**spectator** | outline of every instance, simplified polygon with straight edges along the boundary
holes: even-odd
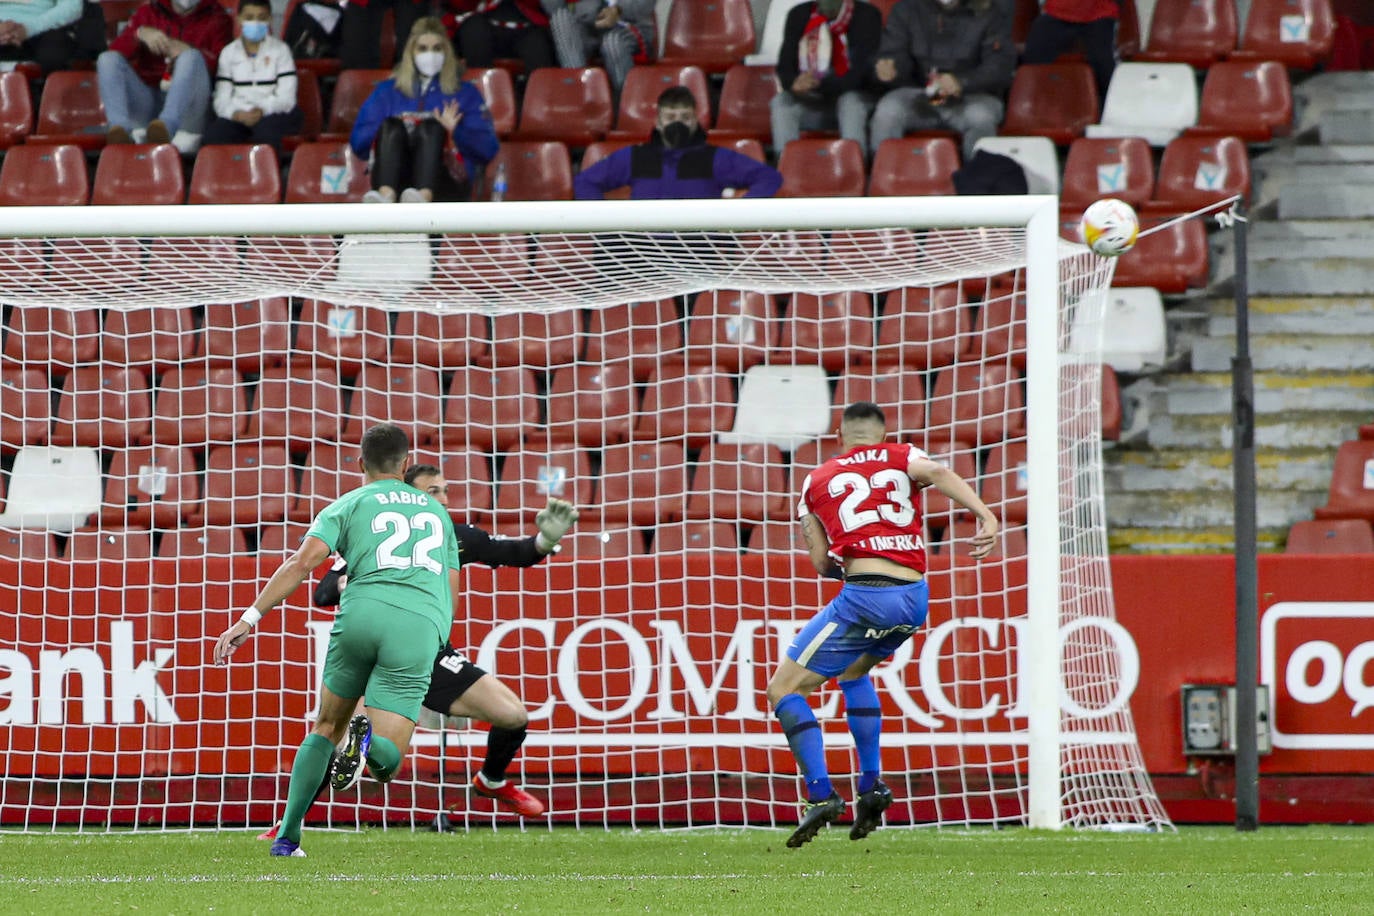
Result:
[[[580,172],[574,180],[574,196],[578,199],[601,199],[606,192],[628,185],[633,199],[720,198],[726,189],[744,189],[746,197],[772,197],[782,185],[782,177],[776,169],[735,151],[709,145],[698,121],[695,98],[688,88],[676,86],[665,90],[657,100],[658,113],[656,126],[648,142],[620,149]]]
[[[1100,99],[1104,100],[1116,63],[1116,43],[1120,12],[1117,0],[1044,0],[1040,14],[1031,22],[1023,54],[1023,63],[1051,63],[1076,43],[1080,45],[1094,73]]]
[[[78,49],[74,28],[82,14],[83,0],[0,0],[0,61],[36,61],[45,74],[58,70],[69,69]]]
[[[205,144],[236,143],[270,143],[280,154],[282,138],[301,131],[303,116],[297,105],[297,77],[292,53],[285,43],[269,34],[271,15],[270,0],[240,0],[238,18],[240,37],[226,46],[220,56],[212,107],[216,116],[207,129],[203,140]]]
[[[870,149],[876,150],[881,142],[917,130],[948,129],[961,132],[964,158],[971,159],[977,141],[996,132],[1004,113],[1003,99],[1010,86],[1016,62],[1011,34],[1012,12],[1010,0],[900,0],[888,15],[875,65],[875,76],[887,89],[874,110],[870,126]]]
[[[436,3],[432,0],[351,0],[343,5],[338,27],[339,56],[342,69],[375,69],[382,66],[380,39],[385,11],[391,9],[394,19],[395,47],[404,47],[414,24],[419,18],[434,14]]]
[[[656,46],[655,0],[543,0],[544,10],[549,13],[550,28],[559,66],[567,68],[587,67],[590,53],[598,52],[615,91],[619,93],[632,65],[649,59]]]
[[[99,93],[108,118],[108,143],[131,143],[134,131],[142,131],[149,143],[175,142],[184,153],[193,149],[202,133],[210,107],[210,71],[217,67],[218,56],[232,38],[233,20],[216,0],[150,0],[135,10],[125,28],[97,60]]]
[[[554,66],[555,58],[548,16],[541,7],[540,0],[448,0],[456,27],[452,34],[461,55],[470,68],[490,68],[497,57],[519,58],[527,71]]]
[[[350,136],[351,152],[360,159],[371,157],[371,190],[362,198],[366,202],[393,202],[398,200],[409,203],[468,199],[471,186],[469,171],[485,167],[500,149],[495,129],[478,88],[461,80],[461,63],[449,41],[442,21],[428,16],[416,22],[390,78],[378,84],[361,107]]]
[[[787,16],[776,71],[781,90],[770,103],[773,149],[780,155],[785,144],[799,137],[802,129],[831,130],[838,128],[843,138],[855,140],[866,152],[868,137],[868,120],[875,102],[875,94],[870,91],[875,57],[882,34],[882,13],[865,0],[817,0],[794,7]]]

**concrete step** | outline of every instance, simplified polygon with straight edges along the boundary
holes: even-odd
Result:
[[[1195,528],[1155,527],[1140,528],[1124,526],[1109,530],[1108,541],[1110,552],[1132,554],[1175,554],[1232,553],[1235,547],[1234,530],[1229,526],[1199,527]],[[1257,529],[1257,543],[1259,551],[1271,553],[1281,551],[1287,535],[1287,527]]]
[[[1374,298],[1350,297],[1250,297],[1247,310],[1251,335],[1304,333],[1319,336],[1325,335],[1374,334]],[[1219,335],[1234,334],[1237,309],[1234,298],[1207,300],[1205,307],[1210,316],[1206,332]]]
[[[1104,462],[1104,484],[1109,494],[1163,493],[1191,489],[1231,492],[1233,485],[1233,456],[1229,449],[1165,449],[1107,452]],[[1333,466],[1334,448],[1309,449],[1269,450],[1257,451],[1255,459],[1257,487],[1263,489],[1292,490],[1326,494]]]
[[[1365,162],[1374,163],[1374,144],[1308,145],[1289,144],[1257,154],[1251,159],[1252,172],[1285,165],[1360,163]]]
[[[1374,143],[1374,118],[1357,116],[1356,114],[1369,115],[1367,104],[1358,109],[1339,107],[1329,109],[1320,116],[1317,121],[1318,136],[1322,145],[1359,144],[1363,145]]]
[[[1362,186],[1348,186],[1335,181],[1325,182],[1310,181],[1306,183],[1293,182],[1286,185],[1278,193],[1278,218],[1283,219],[1360,219],[1374,216],[1374,187]],[[1338,165],[1314,168],[1339,168]],[[1369,128],[1374,133],[1374,123]]]
[[[1352,334],[1342,337],[1330,334],[1259,334],[1251,333],[1249,343],[1252,364],[1256,370],[1273,371],[1304,371],[1323,372],[1357,370],[1369,367],[1374,349],[1374,334]],[[1230,370],[1232,356],[1236,353],[1236,338],[1232,335],[1214,335],[1194,341],[1192,349],[1192,368],[1202,373]]]
[[[1267,258],[1250,257],[1249,292],[1256,296],[1374,296],[1374,252],[1368,257],[1320,257],[1301,260],[1291,260],[1285,257]]]
[[[1313,443],[1328,444],[1333,448],[1341,442],[1357,437],[1359,425],[1370,421],[1370,411],[1330,412],[1286,411],[1256,415],[1255,444],[1258,449],[1283,449]],[[1230,414],[1174,415],[1162,413],[1152,414],[1148,434],[1149,445],[1155,448],[1208,449],[1229,449],[1233,441]]]
[[[1226,527],[1234,524],[1234,500],[1230,491],[1214,489],[1140,493],[1113,492],[1106,498],[1106,513],[1109,532],[1124,528],[1193,528]],[[1257,493],[1256,508],[1257,527],[1284,531],[1295,521],[1312,517],[1312,509],[1326,502],[1326,492],[1261,490]]]
[[[1256,372],[1254,378],[1255,411],[1260,415],[1292,411],[1322,413],[1337,412],[1366,413],[1374,423],[1374,373],[1292,373]],[[1230,372],[1199,372],[1175,376],[1169,380],[1165,396],[1165,410],[1171,414],[1230,414],[1232,401]]]

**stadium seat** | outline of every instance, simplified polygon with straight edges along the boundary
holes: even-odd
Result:
[[[1029,194],[1057,194],[1060,186],[1060,168],[1055,143],[1045,136],[992,136],[982,138],[975,143],[975,151],[984,150],[1010,157],[1022,166],[1027,182]]]
[[[154,373],[161,373],[179,365],[193,356],[199,344],[193,310],[189,307],[138,308],[130,310],[111,310],[106,318],[102,338],[102,355],[107,362],[118,365],[135,366]]]
[[[151,145],[135,145],[122,144],[105,147],[101,152],[95,174],[91,203],[98,206],[121,205],[171,205],[184,203],[185,195],[185,181],[180,152],[171,144]]]
[[[90,71],[57,71],[47,75],[44,80],[35,129],[27,142],[37,144],[74,144],[83,149],[98,149],[104,146],[106,138],[106,117],[100,97],[95,73]]]
[[[1116,42],[1118,61],[1132,60],[1141,50],[1141,38],[1140,19],[1135,0],[1118,0],[1119,15],[1118,20]]]
[[[640,64],[630,69],[621,91],[614,129],[608,133],[608,139],[622,139],[637,143],[647,139],[656,125],[657,117],[657,99],[665,89],[683,85],[692,92],[697,104],[697,115],[702,130],[709,130],[711,122],[710,90],[705,74],[696,65]]]
[[[867,292],[848,291],[821,295],[806,293],[792,293],[784,309],[779,338],[771,360],[783,364],[794,363],[818,364],[831,373],[841,371],[847,366],[870,356],[874,340],[874,327],[872,297]]]
[[[721,88],[719,100],[719,113],[709,137],[713,143],[741,137],[753,138],[771,146],[770,102],[779,89],[774,67],[737,64],[727,69]]]
[[[298,550],[309,527],[307,523],[294,522],[270,523],[262,527],[258,541],[257,553],[260,557],[283,558],[292,554]]]
[[[45,561],[58,557],[52,536],[47,530],[0,527],[0,559],[11,561]]]
[[[680,519],[685,509],[688,489],[689,469],[683,448],[679,444],[649,441],[636,441],[607,446],[603,451],[598,502],[602,523],[607,525],[628,524],[647,526]]]
[[[1005,360],[1017,369],[1024,370],[1026,363],[1026,305],[1024,293],[1015,292],[990,297],[980,305],[972,333],[971,358],[984,361]]]
[[[1365,554],[1374,553],[1374,529],[1368,519],[1332,519],[1328,520],[1306,520],[1293,523],[1289,530],[1284,551],[1291,554]]]
[[[573,147],[583,147],[604,137],[611,128],[614,117],[613,95],[607,73],[599,67],[577,68],[546,67],[529,73],[523,93],[519,125],[513,139],[524,141],[554,141]]]
[[[460,300],[472,297],[474,291],[488,285],[525,280],[530,272],[531,241],[523,235],[497,234],[493,235],[452,235],[441,238],[432,259],[434,269],[430,281],[440,299]],[[484,321],[480,327],[474,324],[473,329],[482,331],[484,352],[487,342]]]
[[[264,370],[259,380],[255,397],[251,405],[245,439],[262,441],[264,446],[282,445],[296,452],[305,452],[318,441],[338,442],[343,414],[338,376],[333,370],[317,367],[307,374],[288,367],[273,367]]]
[[[675,301],[669,298],[606,307],[592,310],[588,328],[584,360],[593,363],[610,363],[627,360],[635,382],[644,382],[661,362],[683,359],[683,329]]]
[[[1005,526],[1024,524],[1027,519],[1026,481],[1027,449],[1025,439],[995,444],[988,452],[986,467],[979,486],[979,494]]]
[[[399,365],[411,364],[452,370],[461,366],[489,364],[490,335],[486,316],[469,313],[436,315],[428,312],[405,311],[398,314],[392,334],[391,355],[392,362]]]
[[[268,144],[204,145],[197,154],[192,173],[187,203],[194,204],[275,204],[281,201],[281,174],[275,150]]]
[[[1239,30],[1236,0],[1155,0],[1146,47],[1135,55],[1134,60],[1153,63],[1181,63],[1204,70],[1236,50]]]
[[[863,152],[856,141],[848,139],[813,139],[801,138],[789,142],[781,152],[778,165],[783,181],[777,197],[863,197],[866,181]]]
[[[349,305],[339,305],[318,299],[305,299],[302,304],[293,356],[310,361],[313,365],[330,367],[339,378],[351,378],[357,375],[365,363],[386,363],[390,346],[391,327],[388,314],[380,309]]]
[[[323,104],[318,74],[313,71],[297,64],[297,105],[302,114],[302,124],[300,133],[283,138],[282,149],[285,154],[293,154],[302,144],[317,141],[321,134],[324,124]]]
[[[11,307],[3,350],[4,357],[25,366],[43,369],[53,376],[61,376],[74,365],[93,362],[98,358],[100,347],[100,312],[94,308],[73,310],[30,305]]]
[[[885,368],[900,366],[919,371],[949,365],[968,351],[972,341],[968,333],[971,316],[965,295],[958,284],[947,284],[936,287],[908,287],[890,291],[885,295],[881,318],[879,322],[873,364]]]
[[[409,436],[412,447],[428,443],[437,438],[442,415],[441,393],[442,383],[439,371],[434,368],[367,362],[357,375],[341,439],[348,443],[359,443],[366,430],[379,423],[390,422],[401,427]]]
[[[1198,121],[1187,133],[1235,136],[1249,143],[1265,143],[1290,133],[1294,119],[1294,102],[1289,72],[1283,64],[1273,61],[1232,60],[1216,63],[1209,69],[1202,88]]]
[[[1113,278],[1113,286],[1153,286],[1165,295],[1185,293],[1188,289],[1200,289],[1206,286],[1209,273],[1209,252],[1205,225],[1199,220],[1187,220],[1163,226],[1160,230],[1140,238],[1132,249],[1119,257]],[[1076,240],[1078,216],[1074,216],[1071,237]],[[1149,228],[1155,220],[1142,217],[1142,228]]]
[[[757,521],[790,517],[790,504],[786,469],[781,450],[775,445],[760,443],[727,443],[718,441],[707,445],[700,454],[690,488],[685,513],[688,519],[712,519],[732,521]]]
[[[143,0],[101,0],[100,7],[105,23],[107,41],[113,41],[127,24],[129,19],[134,11],[143,4]]]
[[[1238,50],[1232,57],[1249,60],[1273,61],[1285,67],[1304,71],[1316,68],[1330,57],[1335,39],[1336,21],[1331,0],[1251,0]]]
[[[1102,439],[1111,442],[1120,440],[1123,417],[1122,395],[1116,373],[1111,366],[1104,363],[1100,366],[1101,374],[1100,395],[1100,422]]]
[[[658,557],[684,553],[708,553],[719,551],[734,554],[739,550],[737,529],[735,523],[707,520],[689,520],[661,524],[656,527],[651,549],[652,554]]]
[[[35,368],[27,368],[17,365],[0,364],[0,452],[11,453],[22,447],[47,444],[51,411],[49,382],[46,373]]]
[[[538,429],[540,414],[534,370],[518,367],[489,368],[464,367],[454,372],[447,393],[440,437],[445,450],[461,446],[484,452],[512,450],[528,433]]]
[[[290,300],[286,297],[278,296],[232,303],[206,305],[200,355],[212,364],[231,364],[241,372],[256,373],[265,368],[282,365],[286,360],[291,344]]]
[[[792,9],[807,0],[769,0],[761,26],[756,20],[755,27],[758,35],[757,50],[744,58],[745,65],[775,67],[780,53],[787,18]],[[753,3],[756,10],[759,4]]]
[[[719,434],[718,443],[768,443],[788,451],[830,430],[830,384],[825,368],[816,364],[777,364],[753,366],[743,373],[732,430]]]
[[[1083,137],[1073,141],[1069,148],[1063,172],[1060,202],[1062,208],[1082,210],[1095,201],[1105,197],[1118,198],[1139,209],[1149,200],[1154,190],[1155,172],[1151,148],[1141,137],[1099,138]]]
[[[244,555],[249,553],[242,528],[223,526],[201,527],[192,528],[179,528],[163,531],[159,539],[156,556],[163,559],[199,559]]]
[[[360,108],[377,84],[391,77],[390,69],[353,69],[340,72],[334,87],[328,118],[320,140],[347,141],[349,135]]]
[[[1096,82],[1091,67],[1082,61],[1044,64],[1023,64],[1016,69],[1006,103],[1006,111],[998,133],[1010,136],[1035,136],[1048,138],[1057,145],[1066,146],[1083,134],[1088,125],[1096,122],[1101,107]]]
[[[901,138],[891,138],[881,142],[874,157],[868,190],[868,196],[917,196],[938,195],[951,196],[955,194],[952,175],[960,166],[959,148],[953,140],[947,137],[912,136]]]
[[[1319,520],[1358,518],[1374,521],[1374,441],[1364,440],[1351,440],[1342,443],[1336,451],[1327,504],[1314,510],[1314,517]],[[14,484],[11,480],[11,501],[14,494]]]
[[[322,510],[345,493],[360,486],[364,481],[359,448],[355,445],[341,445],[317,444],[311,450],[304,464],[299,487],[288,511],[289,521],[309,522]]]
[[[686,356],[689,363],[696,365],[713,363],[726,372],[741,372],[751,366],[764,362],[770,350],[775,347],[780,324],[772,297],[763,293],[738,290],[706,290],[695,296],[687,323]]]
[[[615,152],[626,147],[634,145],[637,141],[626,138],[597,141],[588,145],[583,152],[579,165],[579,172],[586,169]],[[607,192],[603,195],[605,199],[629,199],[631,190],[627,185]]]
[[[563,366],[553,371],[549,384],[547,406],[547,434],[551,442],[574,442],[581,446],[598,449],[605,445],[624,442],[630,438],[633,419],[638,407],[638,395],[627,363],[622,361],[604,364],[590,363]]]
[[[929,451],[935,451],[952,440],[985,446],[1024,432],[1024,400],[1019,378],[1000,360],[984,363],[962,363],[938,372],[928,405]]]
[[[694,64],[709,74],[723,73],[753,52],[755,47],[755,27],[749,0],[714,0],[714,2],[676,2],[670,7],[666,23],[659,22],[664,34],[663,48],[660,58],[661,63]]]
[[[567,309],[557,312],[526,312],[498,314],[492,320],[491,360],[494,366],[522,366],[541,370],[571,364],[579,357],[582,343],[580,330],[581,316],[577,310]]]
[[[193,526],[253,525],[283,521],[296,492],[290,458],[285,448],[279,445],[256,445],[240,444],[213,448],[209,451],[206,461],[203,508],[187,520]]]
[[[563,554],[577,561],[596,563],[607,560],[641,556],[646,553],[643,535],[639,530],[628,528],[607,528],[600,530],[592,530],[583,526],[581,530],[577,530],[564,537],[560,543],[563,547]]]
[[[527,525],[532,523],[538,511],[543,509],[551,497],[570,501],[576,506],[593,506],[595,483],[587,450],[573,445],[552,445],[544,449],[527,447],[504,457],[497,485],[495,511],[498,519]]]
[[[839,428],[843,411],[850,405],[860,401],[871,401],[884,410],[889,436],[908,441],[925,430],[926,391],[923,374],[897,366],[886,369],[873,369],[865,367],[853,367],[838,376],[826,432],[831,435]]]
[[[807,556],[808,550],[801,524],[796,519],[777,519],[765,521],[751,527],[746,540],[746,547],[750,553],[784,554],[792,553],[803,557]]]
[[[11,465],[5,509],[0,516],[0,528],[16,528],[35,527],[57,532],[67,532],[81,526],[100,509],[102,496],[100,453],[92,447],[26,446],[18,450]]]
[[[0,150],[4,150],[23,141],[32,132],[34,125],[34,108],[28,78],[23,74],[15,71],[0,74]]]
[[[504,197],[506,201],[561,200],[572,200],[572,166],[567,144],[555,141],[524,141],[508,140],[501,143],[500,151],[487,167],[488,182],[482,196],[489,200],[491,177],[504,164],[506,168],[508,187]]]
[[[87,204],[90,191],[85,159],[81,149],[74,144],[52,145],[36,145],[31,142],[8,149],[0,166],[0,206],[75,206]]]
[[[498,137],[504,138],[515,131],[517,123],[517,99],[511,74],[508,70],[500,67],[490,68],[469,68],[464,75],[464,80],[473,83],[479,90],[486,104]]]
[[[100,519],[103,524],[115,526],[174,528],[179,526],[183,517],[199,509],[200,497],[199,471],[190,450],[175,446],[143,446],[115,450],[108,473]]]
[[[634,440],[663,440],[681,444],[686,449],[700,449],[715,435],[732,427],[736,400],[731,377],[713,365],[688,367],[678,364],[664,364],[650,376],[634,433]]]
[[[164,375],[155,395],[150,437],[147,441],[161,445],[183,445],[198,449],[212,445],[233,443],[241,437],[248,420],[246,392],[237,371],[231,366],[212,366],[208,368],[189,366],[172,369]]]
[[[315,203],[358,202],[370,186],[366,170],[357,165],[351,168],[346,143],[341,141],[320,141],[301,143],[293,153],[287,179],[285,203]]]
[[[1100,123],[1086,127],[1086,137],[1101,137],[1141,136],[1153,146],[1162,146],[1185,130],[1195,125],[1198,119],[1198,91],[1193,69],[1189,65],[1178,63],[1146,63],[1124,62],[1115,68],[1107,93]]]
[[[978,526],[975,519],[956,514],[951,521],[928,546],[928,550],[934,550],[935,557],[927,556],[935,563],[960,563],[969,561],[973,548],[972,539]],[[1028,553],[1025,527],[1004,527],[999,530],[993,552],[981,562],[986,564],[1001,560],[1024,559]]]
[[[123,448],[138,443],[151,433],[151,388],[147,376],[140,369],[106,365],[78,366],[67,376],[58,401],[51,440],[54,445]]]
[[[1166,325],[1162,298],[1158,290],[1151,287],[1113,287],[1108,290],[1102,324],[1090,323],[1086,318],[1087,310],[1078,310],[1070,330],[1070,352],[1088,354],[1097,352],[1100,336],[1101,358],[1118,373],[1138,373],[1163,367],[1167,353]]]
[[[1144,209],[1146,213],[1172,216],[1206,208],[1237,195],[1247,204],[1251,191],[1251,171],[1248,151],[1244,142],[1236,137],[1206,137],[1183,135],[1171,141],[1165,149],[1160,164],[1154,195]]]

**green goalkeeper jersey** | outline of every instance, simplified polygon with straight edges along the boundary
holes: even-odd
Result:
[[[433,621],[442,643],[448,637],[452,624],[453,600],[448,572],[460,566],[458,541],[448,512],[428,495],[398,480],[383,478],[348,492],[318,514],[306,533],[323,541],[347,562],[348,584],[342,593],[338,613],[341,618],[353,608],[383,604],[402,613],[417,613]]]

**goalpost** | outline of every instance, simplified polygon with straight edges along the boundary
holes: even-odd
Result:
[[[1102,493],[1100,331],[1112,264],[1062,240],[1055,197],[504,203],[500,204],[10,208],[0,238],[0,303],[5,306],[0,392],[0,721],[10,738],[0,795],[0,829],[236,827],[269,822],[284,801],[287,768],[312,715],[330,618],[301,592],[265,621],[227,670],[206,666],[212,641],[297,543],[310,514],[356,482],[356,438],[369,422],[394,419],[411,432],[417,458],[445,469],[454,516],[504,535],[526,534],[548,495],[575,499],[583,513],[562,554],[528,570],[465,569],[453,642],[520,693],[531,713],[529,738],[511,774],[549,802],[549,823],[774,826],[795,823],[796,769],[762,695],[768,675],[796,631],[839,587],[816,578],[795,539],[795,484],[825,456],[843,400],[877,399],[891,428],[975,482],[1005,523],[999,550],[980,564],[960,551],[972,524],[938,494],[925,496],[933,608],[928,626],[874,674],[884,706],[883,770],[897,797],[888,824],[982,824],[1156,829],[1170,826],[1142,763],[1128,704],[1139,672],[1133,640],[1114,620]],[[464,790],[486,741],[475,722],[441,734],[425,720],[396,782],[321,799],[306,824],[432,824],[441,800],[455,826],[512,822]],[[843,789],[855,764],[837,693],[817,694],[830,766]]]

